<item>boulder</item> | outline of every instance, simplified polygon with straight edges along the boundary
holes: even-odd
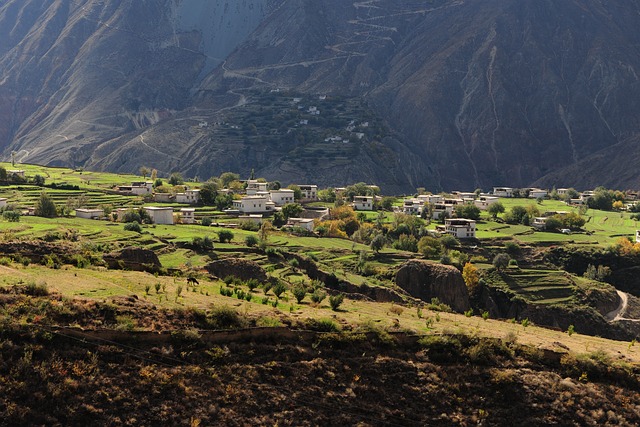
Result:
[[[245,281],[251,279],[256,279],[261,282],[267,281],[267,276],[265,270],[261,267],[256,262],[249,260],[237,258],[229,258],[211,262],[205,266],[206,270],[211,274],[220,278],[224,278],[228,276],[233,276]]]
[[[428,302],[437,297],[441,302],[450,306],[454,311],[463,312],[470,308],[469,297],[467,289],[461,274],[455,267],[419,260],[410,260],[400,267],[396,274],[396,284],[412,296]]]

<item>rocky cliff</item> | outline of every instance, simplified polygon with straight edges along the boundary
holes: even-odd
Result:
[[[147,1],[115,0],[4,1],[0,3],[0,115],[0,144],[6,159],[13,150],[25,161],[133,172],[143,163],[165,173],[177,170],[204,178],[230,168],[245,174],[252,170],[287,182],[299,177],[327,185],[359,180],[375,181],[390,191],[411,191],[417,186],[446,189],[532,184],[586,187],[604,183],[615,188],[637,187],[639,183],[633,167],[640,155],[637,141],[640,134],[640,58],[635,49],[640,43],[640,0],[570,0],[561,2],[549,0],[436,0],[429,2],[415,0],[347,2],[337,0]],[[300,132],[300,117],[269,98],[274,92],[302,98],[306,109],[321,95],[358,104],[357,108],[343,107],[344,119],[376,124],[377,131],[349,141],[346,152],[323,142],[345,128],[333,111],[314,119],[315,132]],[[259,114],[271,119],[243,129],[244,121]],[[219,132],[224,123],[232,125],[230,132]],[[212,123],[210,127],[198,128],[200,122]]]
[[[438,299],[443,303],[449,305],[454,311],[463,312],[470,308],[468,292],[461,274],[455,267],[418,260],[411,260],[406,263],[397,271],[395,280],[397,285],[413,297],[429,302],[434,298]]]

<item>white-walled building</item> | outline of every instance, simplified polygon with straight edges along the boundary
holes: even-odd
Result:
[[[176,193],[175,199],[177,203],[190,204],[196,204],[200,202],[200,189],[189,189],[182,193]]]
[[[274,190],[270,191],[270,200],[277,206],[282,206],[286,204],[295,202],[295,194],[294,190],[288,189],[281,189],[279,190]]]
[[[155,202],[164,203],[172,203],[176,197],[170,193],[154,193],[153,198]]]
[[[374,200],[373,196],[355,196],[354,198],[353,205],[354,209],[360,211],[372,211],[373,209],[373,200]]]
[[[256,193],[261,192],[267,192],[268,187],[268,183],[266,182],[260,182],[256,180],[251,180],[251,179],[247,181],[246,194],[249,196],[256,195]]]
[[[402,212],[409,215],[418,215],[422,213],[424,206],[425,202],[421,199],[417,198],[412,198],[410,199],[405,199],[403,203]]]
[[[533,198],[536,199],[540,198],[544,198],[547,196],[548,192],[545,190],[535,188],[531,188],[529,191],[529,198]]]
[[[23,170],[19,170],[11,169],[6,171],[8,176],[10,177],[14,175],[23,178],[25,178],[25,171]]]
[[[152,207],[143,207],[148,214],[153,224],[174,225],[173,208],[169,207],[158,207],[154,206]]]
[[[287,226],[296,227],[300,227],[305,229],[311,232],[313,232],[314,228],[314,219],[306,218],[289,218],[287,224],[286,223]]]
[[[0,208],[6,208],[8,199],[6,198],[0,198]]]
[[[180,211],[180,218],[182,223],[185,224],[194,224],[195,222],[195,208],[181,208]]]
[[[513,197],[513,195],[514,189],[509,187],[494,187],[493,190],[493,194],[494,196],[503,197],[509,197],[507,198]]]
[[[432,215],[432,219],[439,220],[444,213],[445,217],[452,217],[454,209],[454,205],[450,204],[440,203],[435,203],[433,206]]]
[[[422,200],[427,203],[433,204],[438,203],[440,203],[444,201],[444,197],[442,195],[436,194],[430,194],[428,195],[418,195],[417,198],[418,199]]]
[[[75,210],[76,214],[76,217],[80,218],[91,219],[99,219],[103,217],[104,217],[104,210],[99,208],[95,208],[91,209],[87,208],[79,208]]]
[[[246,196],[239,200],[233,200],[233,209],[243,214],[250,213],[263,213],[272,210],[272,208],[270,208],[269,201],[266,197],[258,196]]]
[[[299,185],[299,187],[302,193],[302,199],[306,201],[314,201],[318,200],[318,198],[317,193],[318,189],[317,185]]]
[[[450,234],[459,239],[474,238],[476,237],[476,220],[457,218],[455,219],[445,219],[445,229],[447,234]]]
[[[495,196],[480,196],[479,198],[473,201],[474,205],[480,209],[482,210],[486,210],[493,204],[499,201],[499,197]]]
[[[145,182],[134,182],[129,186],[122,186],[118,187],[118,190],[125,193],[136,195],[143,195],[152,194],[153,190],[153,183],[149,181]]]

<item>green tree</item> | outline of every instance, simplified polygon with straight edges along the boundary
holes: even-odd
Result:
[[[221,230],[217,233],[220,242],[223,243],[230,242],[234,237],[234,233],[229,230]]]
[[[234,181],[238,181],[241,177],[239,175],[231,172],[225,172],[220,175],[220,180],[223,187],[224,188],[228,188],[229,184]]]
[[[170,185],[175,186],[184,184],[184,179],[181,173],[177,172],[173,172],[170,176],[168,181]]]
[[[495,219],[496,219],[498,215],[504,213],[505,209],[504,205],[500,202],[494,202],[487,208],[487,212]]]
[[[480,209],[472,203],[466,203],[461,205],[457,205],[455,208],[456,216],[459,218],[463,218],[475,220],[480,220]]]
[[[436,258],[441,255],[442,250],[442,246],[439,240],[433,237],[429,236],[424,236],[419,240],[418,245],[418,251],[423,254],[426,258]]]
[[[294,200],[298,200],[302,199],[302,192],[299,186],[294,184],[292,184],[287,187],[287,188],[294,191]]]
[[[458,239],[451,235],[447,234],[448,235],[443,236],[440,240],[441,245],[447,250],[450,250],[459,245],[459,243]]]
[[[0,167],[0,181],[7,181],[8,178],[7,171],[4,167]]]
[[[53,218],[57,216],[57,209],[55,204],[51,198],[49,197],[47,193],[43,191],[40,196],[36,203],[35,208],[35,215],[40,217]]]
[[[37,174],[33,177],[33,181],[34,185],[42,187],[45,183],[45,178],[42,176],[38,174]]]
[[[214,205],[216,198],[218,195],[218,184],[214,182],[205,182],[200,188],[200,197],[203,204],[208,205]]]
[[[499,271],[501,271],[507,268],[509,264],[510,258],[508,254],[504,253],[500,253],[495,256],[492,263],[495,268]]]
[[[282,208],[282,214],[284,215],[285,219],[293,218],[297,218],[304,210],[304,209],[300,204],[296,203],[287,203],[289,204],[285,204]]]
[[[148,176],[151,172],[149,168],[145,166],[141,166],[139,170],[140,176],[141,174],[146,181],[147,174]]]
[[[344,300],[344,295],[342,294],[336,294],[338,295],[333,295],[329,297],[329,303],[333,311],[337,311]]]
[[[383,248],[386,242],[384,235],[380,234],[378,234],[372,239],[371,244],[371,249],[375,251],[377,254]]]
[[[258,245],[259,241],[259,239],[254,235],[247,235],[245,239],[245,242],[246,246],[250,247],[254,247]]]
[[[306,295],[306,290],[304,286],[300,284],[296,286],[292,289],[292,293],[298,303],[300,304]]]

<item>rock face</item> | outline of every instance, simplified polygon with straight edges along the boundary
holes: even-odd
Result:
[[[464,312],[470,308],[469,297],[467,289],[461,274],[455,267],[418,260],[411,260],[406,263],[400,268],[396,274],[396,284],[412,296],[428,302],[433,298],[437,298],[442,302],[448,305],[454,310],[458,312]]]
[[[589,187],[600,184],[629,189],[639,185],[634,170],[640,156],[640,57],[634,50],[640,43],[640,5],[637,0],[496,0],[474,1],[446,0],[347,1],[339,0],[188,0],[129,1],[111,0],[7,0],[0,3],[0,117],[0,150],[6,160],[14,150],[17,160],[133,173],[142,165],[153,166],[162,174],[177,170],[204,178],[230,169],[247,175],[251,169],[262,175],[287,182],[298,180],[334,185],[361,180],[376,182],[389,192],[410,192],[420,185],[434,190],[532,184]],[[304,97],[305,108],[316,104],[322,113],[318,94],[363,106],[346,119],[383,123],[343,152],[315,135],[305,134],[291,105],[253,110],[257,99],[275,92]],[[245,122],[243,114],[255,117],[261,113],[263,127],[232,128],[229,134],[216,133],[222,126]],[[322,125],[326,131],[344,127],[333,113],[312,117],[310,125]]]
[[[233,276],[245,281],[251,279],[256,279],[261,282],[267,281],[267,276],[265,270],[259,265],[253,261],[244,259],[234,258],[228,258],[211,262],[205,266],[206,269],[209,273],[222,279],[228,276]]]
[[[130,270],[156,272],[161,268],[161,264],[155,252],[147,249],[136,247],[129,247],[116,252],[104,255],[103,258],[109,268],[126,268]]]

